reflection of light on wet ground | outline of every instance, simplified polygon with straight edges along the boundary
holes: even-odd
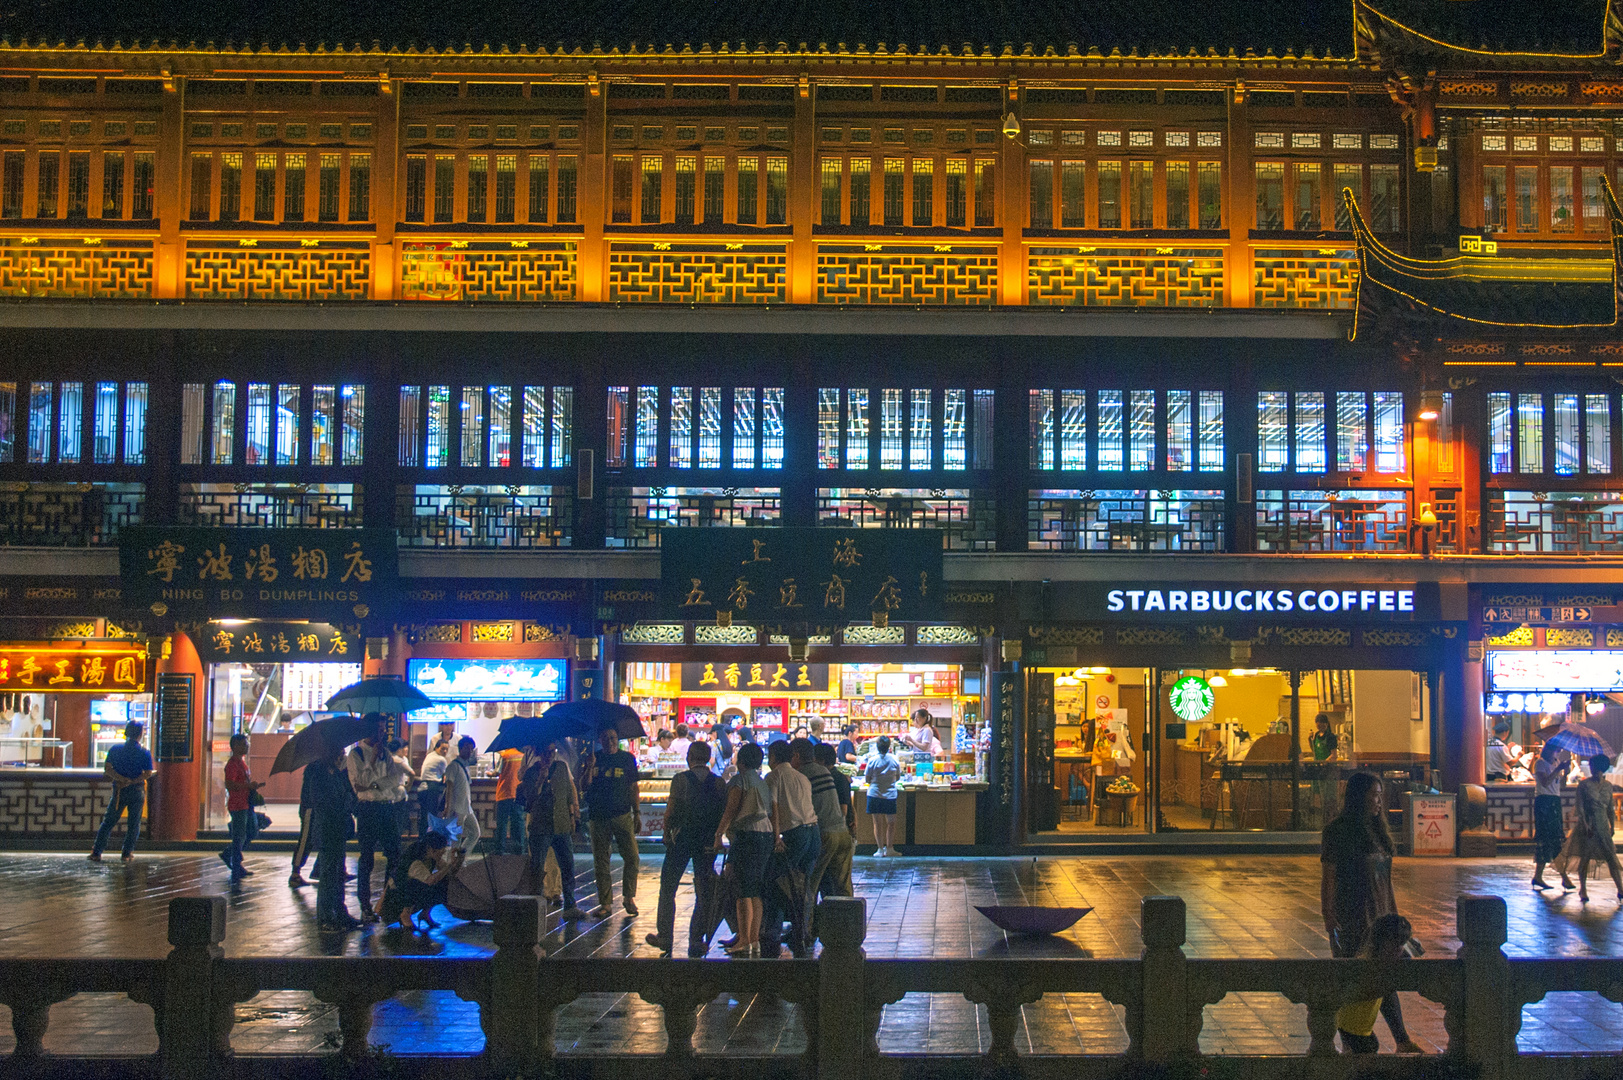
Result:
[[[871,958],[1120,958],[1140,955],[1139,902],[1145,895],[1182,895],[1189,912],[1187,955],[1194,957],[1304,957],[1329,955],[1318,915],[1318,860],[1299,856],[1135,856],[1026,859],[858,859],[854,880],[871,907],[866,951]],[[255,876],[232,889],[213,854],[143,855],[132,865],[90,864],[80,855],[0,855],[0,949],[7,955],[162,956],[166,951],[166,902],[173,896],[219,893],[229,897],[227,954],[241,956],[320,955],[482,955],[492,951],[490,926],[447,921],[427,939],[376,930],[324,939],[313,928],[314,890],[286,888],[286,855],[249,855]],[[1395,873],[1400,906],[1433,956],[1451,954],[1455,898],[1462,893],[1496,892],[1507,899],[1512,956],[1623,954],[1623,924],[1611,899],[1580,905],[1576,896],[1528,890],[1529,860],[1496,860],[1399,860]],[[483,1045],[477,1007],[446,991],[400,994],[376,1007],[372,1041],[404,1054],[477,1052]],[[633,995],[587,995],[558,1011],[556,1035],[560,1053],[659,1052],[666,1046],[660,1009]],[[1121,1053],[1127,1045],[1121,1010],[1094,994],[1051,995],[1025,1007],[1017,1037],[1022,1053]],[[887,1053],[974,1053],[991,1040],[984,1011],[953,995],[911,995],[885,1010],[878,1041]],[[85,994],[54,1006],[47,1050],[115,1055],[155,1051],[151,1009],[115,995]],[[1307,1048],[1306,1012],[1276,995],[1246,993],[1208,1007],[1201,1045],[1209,1053],[1302,1053]],[[794,1006],[771,999],[721,996],[701,1009],[694,1043],[701,1053],[799,1053],[806,1033]],[[241,1053],[316,1053],[338,1026],[337,1010],[301,992],[269,991],[239,1006],[232,1042]],[[1524,1011],[1520,1049],[1610,1053],[1623,1039],[1623,1008],[1593,995],[1559,994]],[[550,916],[547,952],[571,957],[653,955],[641,939],[653,929],[659,858],[644,857],[639,918],[618,915],[561,929]],[[1096,908],[1063,934],[1049,938],[1009,938],[974,911],[975,905],[1028,904],[1034,896],[1045,904]],[[1405,994],[1405,1011],[1413,1036],[1429,1051],[1445,1045],[1441,1007]],[[594,907],[589,860],[581,859],[577,879],[583,908]],[[8,1010],[0,1007],[0,1055],[12,1047]],[[692,893],[679,893],[678,926],[686,923]]]

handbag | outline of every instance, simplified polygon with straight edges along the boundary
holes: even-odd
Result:
[[[266,800],[260,789],[254,789],[249,792],[248,803],[250,807],[259,807],[265,805]]]

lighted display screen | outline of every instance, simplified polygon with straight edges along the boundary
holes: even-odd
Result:
[[[1496,693],[1537,691],[1542,692],[1569,693],[1623,691],[1623,651],[1567,651],[1543,651],[1489,652],[1487,656],[1488,690]]]
[[[557,701],[565,698],[567,687],[567,661],[559,659],[412,659],[407,662],[409,682],[432,700],[438,702],[496,701]]]

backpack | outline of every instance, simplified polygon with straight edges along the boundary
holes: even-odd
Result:
[[[682,824],[683,829],[707,845],[714,836],[724,815],[728,799],[726,783],[712,773],[701,780],[693,780],[694,773],[689,771],[689,795],[687,803],[687,821]]]

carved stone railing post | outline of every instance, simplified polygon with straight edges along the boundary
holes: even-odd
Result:
[[[985,1057],[984,1070],[991,1077],[1018,1074],[1019,1064],[1016,1040],[1023,1007],[1040,1001],[1043,995],[1040,989],[1023,981],[1019,974],[1003,975],[1004,965],[1000,963],[996,968],[988,968],[988,977],[974,979],[962,990],[967,1001],[987,1007],[988,1027],[991,1038]]]
[[[545,1053],[551,1051],[551,1011],[543,1018],[539,989],[541,962],[545,954],[541,947],[543,914],[540,899],[534,896],[505,896],[498,899],[493,935],[496,951],[493,958],[488,1001],[482,1004],[489,1014],[487,1053],[496,1076],[527,1075],[538,1066],[543,1054],[541,1039],[545,1027]]]
[[[1514,1032],[1518,1026],[1512,1013],[1514,1006],[1510,964],[1501,947],[1507,942],[1507,908],[1502,896],[1464,895],[1457,900],[1457,933],[1462,945],[1456,955],[1461,962],[1463,985],[1462,1018],[1455,1028],[1462,1036],[1465,1061],[1480,1068],[1480,1080],[1508,1080],[1515,1052]],[[1451,1039],[1451,1051],[1456,1049]]]
[[[48,995],[37,997],[18,993],[9,1004],[15,1043],[12,1059],[14,1065],[36,1062],[43,1056],[43,1041],[48,1028],[49,1015],[52,1003]]]
[[[205,1080],[219,1075],[230,1052],[229,1042],[235,1006],[231,996],[215,986],[218,964],[223,957],[227,906],[222,896],[177,898],[169,902],[168,940],[172,947],[165,964],[159,1030],[161,1073],[164,1080]]]
[[[862,947],[866,933],[866,902],[865,898],[827,897],[818,905],[815,918],[816,933],[822,945],[818,966],[818,982],[816,1064],[818,1080],[860,1080],[873,1037],[868,1021],[868,1009],[861,1006],[866,1000],[865,953]]]
[[[1142,956],[1141,1022],[1142,1030],[1136,1042],[1145,1058],[1154,1061],[1165,1061],[1195,1055],[1198,1044],[1198,1031],[1191,1030],[1187,958],[1181,949],[1186,939],[1186,905],[1180,897],[1152,896],[1141,901],[1142,935],[1145,947]]]

